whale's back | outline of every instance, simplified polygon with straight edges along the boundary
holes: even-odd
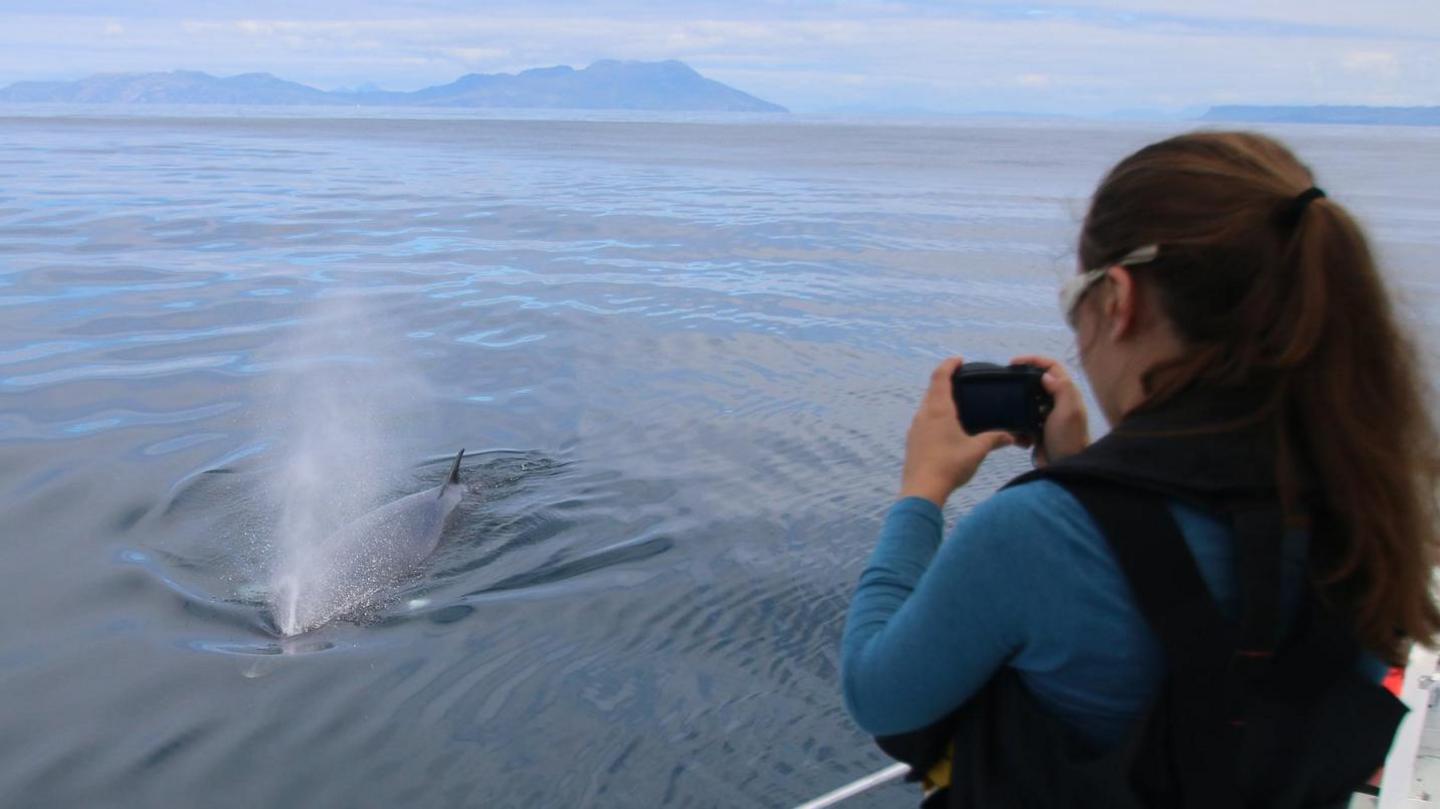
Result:
[[[448,517],[463,497],[464,490],[458,479],[459,456],[449,480],[437,487],[407,496],[375,509],[295,556],[287,570],[279,572],[272,587],[272,604],[279,629],[286,635],[299,634],[370,603],[378,593],[418,567],[436,550]]]

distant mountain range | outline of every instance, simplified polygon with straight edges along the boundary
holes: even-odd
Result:
[[[646,62],[601,60],[579,71],[567,66],[532,69],[515,74],[467,74],[453,82],[410,92],[387,92],[363,85],[350,91],[326,91],[263,73],[218,77],[195,71],[128,74],[103,74],[72,82],[20,82],[0,90],[0,102],[25,103],[299,105],[413,106],[479,108],[551,108],[684,111],[783,112],[787,109],[707,78],[680,61]]]
[[[1233,106],[1214,106],[1201,117],[1203,121],[1270,123],[1317,123],[1415,125],[1440,125],[1440,107],[1304,106]]]

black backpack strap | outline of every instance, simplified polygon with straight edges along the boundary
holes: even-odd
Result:
[[[1141,759],[1149,759],[1137,788],[1155,801],[1181,801],[1170,805],[1191,809],[1244,805],[1236,775],[1236,742],[1243,725],[1232,721],[1239,694],[1231,686],[1235,630],[1218,609],[1162,494],[1080,475],[1048,475],[1076,498],[1093,518],[1112,549],[1142,612],[1165,652],[1170,675],[1153,713],[1175,727],[1154,734],[1174,745],[1171,749],[1139,751]]]
[[[1216,606],[1162,495],[1084,476],[1055,474],[1048,477],[1074,495],[1095,521],[1115,555],[1143,615],[1160,640],[1168,658],[1176,665],[1198,660],[1212,660],[1217,651],[1229,652],[1233,630]]]
[[[1241,596],[1241,613],[1238,641],[1233,651],[1229,674],[1228,712],[1234,717],[1244,715],[1250,688],[1270,671],[1281,639],[1283,557],[1285,537],[1285,521],[1276,503],[1250,502],[1231,508],[1229,515],[1236,537],[1237,578]]]
[[[1281,622],[1281,588],[1285,523],[1279,507],[1273,503],[1248,503],[1233,509],[1230,514],[1237,545],[1237,570],[1242,602],[1240,652],[1273,652],[1279,643]]]

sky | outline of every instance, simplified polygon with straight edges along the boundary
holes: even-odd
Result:
[[[1107,115],[1143,110],[1184,113],[1219,104],[1440,105],[1440,0],[1132,0],[921,2],[877,0],[494,0],[321,0],[0,0],[0,86],[23,80],[77,79],[95,73],[191,69],[222,75],[262,71],[329,90],[371,83],[384,89],[409,90],[453,80],[462,74],[504,72],[561,64],[582,67],[598,59],[682,60],[705,75],[800,112],[861,111]]]

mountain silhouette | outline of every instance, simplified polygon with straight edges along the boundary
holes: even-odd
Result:
[[[532,69],[515,74],[468,74],[450,83],[410,92],[392,92],[370,89],[326,91],[264,73],[248,73],[223,78],[196,71],[96,75],[72,82],[20,82],[0,90],[0,102],[25,103],[299,105],[413,106],[479,108],[544,108],[759,112],[787,112],[784,108],[707,78],[680,61],[643,62],[600,60],[581,70],[560,66]]]

